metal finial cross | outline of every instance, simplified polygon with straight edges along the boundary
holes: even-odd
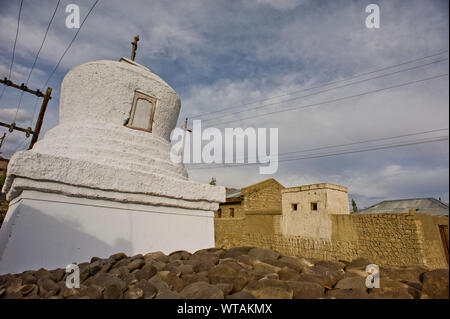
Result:
[[[184,163],[184,153],[186,138],[186,132],[192,132],[192,129],[188,129],[188,118],[186,118],[185,121],[184,127],[180,127],[184,129],[183,141],[182,142],[181,159],[181,163]]]
[[[131,42],[132,46],[132,50],[131,59],[133,62],[135,59],[137,47],[137,43],[139,40],[139,35],[136,35],[133,42]]]

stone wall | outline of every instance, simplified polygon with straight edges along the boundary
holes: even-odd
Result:
[[[438,268],[448,267],[443,246],[439,232],[438,225],[448,225],[448,217],[433,216],[421,213],[407,212],[401,213],[346,215],[330,215],[332,226],[332,234],[331,239],[314,239],[310,237],[282,235],[278,231],[260,232],[253,227],[254,223],[242,218],[238,220],[215,220],[216,246],[228,248],[235,246],[254,246],[278,250],[283,254],[330,260],[344,260],[348,261],[358,258],[366,258],[379,265],[404,266],[414,264],[424,265],[433,269]]]
[[[281,204],[281,190],[285,188],[275,180],[271,178],[256,184],[246,187],[242,189],[243,202],[243,206],[244,210],[249,211],[263,211],[280,210]]]
[[[339,240],[352,240],[356,239],[357,252],[360,257],[364,257],[375,261],[380,264],[409,265],[407,264],[421,264],[425,262],[424,255],[417,226],[413,216],[408,213],[402,213],[398,214],[364,214],[348,216],[330,216],[334,219],[342,219],[342,217],[347,217],[351,219],[351,228],[340,228],[344,223],[334,223],[332,239]]]
[[[445,254],[444,248],[440,232],[435,230],[439,229],[439,225],[449,225],[449,220],[448,216],[432,216],[424,214],[418,213],[413,213],[416,222],[418,226],[419,238],[423,241],[424,249],[424,257],[429,265],[433,265],[433,268],[442,267],[446,265],[448,266],[447,254]],[[448,243],[448,236],[447,241]]]
[[[220,218],[219,211],[215,211],[215,233],[216,243],[229,247],[239,245],[239,238],[242,233],[251,233],[256,232],[271,235],[280,232],[281,200],[281,191],[284,187],[272,178],[242,189],[241,199],[232,199],[224,203],[220,203]],[[234,209],[234,217],[230,216],[230,209]]]
[[[215,238],[215,247],[232,247],[241,246],[242,236],[247,233],[246,226],[245,218],[223,219],[225,218],[214,218]]]
[[[299,256],[310,258],[329,260],[353,260],[357,254],[356,246],[354,242],[334,241],[323,239],[314,239],[298,236],[289,236],[278,234],[268,236],[263,234],[253,233],[242,237],[243,243],[247,246],[254,246],[273,249],[281,252],[286,255]]]
[[[215,211],[215,218],[225,218],[223,219],[230,218],[238,218],[243,217],[246,215],[244,213],[240,202],[226,202],[228,203],[224,203],[220,204],[220,206],[219,210]],[[234,216],[232,216],[231,210],[233,210],[233,212]]]

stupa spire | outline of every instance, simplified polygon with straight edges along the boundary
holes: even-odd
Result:
[[[139,35],[136,35],[133,42],[131,42],[132,46],[131,60],[134,61],[135,59],[137,47],[137,43],[139,40]]]

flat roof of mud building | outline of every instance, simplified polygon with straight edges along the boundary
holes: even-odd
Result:
[[[313,184],[286,188],[280,191],[283,193],[296,192],[303,191],[307,191],[323,189],[330,189],[344,192],[348,193],[348,188],[344,186],[328,183],[321,183],[317,184]]]
[[[437,216],[449,216],[449,206],[441,201],[437,199],[433,198],[413,198],[409,199],[386,200],[371,206],[356,213],[357,214],[387,213],[400,213],[409,211],[410,209],[414,209],[416,212],[429,214]]]
[[[242,194],[241,189],[235,189],[231,190],[227,190],[226,192],[226,196],[227,200],[229,198],[240,198],[240,197]]]

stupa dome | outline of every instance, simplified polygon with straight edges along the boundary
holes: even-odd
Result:
[[[170,134],[177,122],[181,104],[178,94],[163,80],[146,67],[123,57],[120,61],[101,60],[89,62],[78,66],[69,71],[62,82],[61,91],[60,116],[60,124],[88,124],[98,126],[112,126],[116,129],[123,130],[130,130],[130,118],[135,96],[143,97],[142,101],[150,100],[151,106],[154,110],[142,110],[141,116],[146,115],[150,118],[139,118],[142,125],[135,127],[150,131],[154,135],[169,141]],[[152,119],[151,127],[144,127],[149,124]]]
[[[40,268],[61,268],[70,263],[87,261],[93,256],[107,257],[120,250],[131,256],[152,251],[168,252],[178,250],[194,251],[214,246],[214,212],[225,199],[225,188],[188,180],[183,163],[172,163],[170,155],[170,133],[176,125],[181,105],[179,96],[169,85],[147,68],[123,58],[119,61],[95,61],[83,64],[69,71],[63,80],[60,97],[60,123],[48,131],[30,150],[16,152],[10,160],[3,189],[10,201],[7,216],[0,230],[0,274]]]
[[[78,196],[82,186],[81,195],[99,198],[106,198],[121,201],[154,202],[153,195],[164,196],[157,199],[163,203],[174,202],[170,205],[188,207],[199,206],[203,209],[215,209],[223,196],[223,189],[189,181],[187,171],[182,163],[173,163],[170,158],[170,134],[176,125],[181,105],[179,96],[165,81],[145,67],[125,58],[118,61],[103,60],[93,61],[77,66],[68,72],[62,81],[60,99],[59,124],[45,133],[44,138],[38,141],[31,150],[14,154],[10,162],[4,189],[9,199],[16,197],[31,180],[44,181],[46,187],[53,187],[47,191],[56,191]],[[182,199],[201,201],[195,204],[191,202],[177,203]],[[27,181],[21,180],[22,175]]]

